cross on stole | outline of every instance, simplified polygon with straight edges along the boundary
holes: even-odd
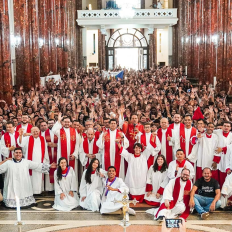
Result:
[[[132,136],[134,141],[135,139],[135,137],[137,134],[138,133],[133,130],[134,131],[129,133],[131,138]]]
[[[71,138],[72,141],[75,141],[76,140],[76,136],[74,135],[72,135]]]
[[[64,134],[60,136],[61,141],[62,140],[65,140],[66,139],[66,135]]]

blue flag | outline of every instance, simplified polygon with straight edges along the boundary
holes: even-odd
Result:
[[[124,71],[122,71],[118,73],[115,77],[118,78],[123,79],[124,73]]]

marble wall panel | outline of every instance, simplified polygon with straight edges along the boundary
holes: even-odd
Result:
[[[228,86],[228,80],[231,80],[232,64],[232,21],[231,19],[232,15],[232,0],[191,0],[193,1],[174,0],[173,5],[174,7],[178,8],[178,16],[179,20],[177,25],[173,29],[173,54],[174,60],[173,64],[176,66],[179,65],[188,66],[188,76],[194,78],[201,80],[204,82],[208,81],[213,84],[213,77],[216,76],[218,81],[221,83],[221,87],[224,88]]]
[[[12,83],[11,68],[11,64],[10,43],[10,35],[9,18],[9,14],[8,10],[9,8],[8,4],[8,0],[1,0],[0,3],[0,23],[1,21],[0,30],[0,44],[1,48],[0,53],[1,58],[0,59],[0,83],[1,81],[0,90],[0,99],[5,99],[8,104],[11,103],[12,93],[12,87],[11,83]]]

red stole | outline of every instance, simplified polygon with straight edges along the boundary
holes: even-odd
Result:
[[[85,138],[83,142],[83,149],[86,154],[89,154],[89,142],[88,138]],[[99,149],[97,145],[96,144],[96,143],[98,139],[96,137],[94,138],[93,147],[93,154],[97,154]],[[86,165],[86,168],[88,168],[89,164],[89,157]]]
[[[179,216],[185,219],[189,216],[190,212],[189,202],[190,198],[191,185],[191,181],[189,180],[188,180],[184,188],[184,192],[183,201],[186,207],[185,211]],[[174,187],[173,192],[173,199],[170,203],[170,208],[168,209],[173,209],[176,204],[179,197],[181,185],[180,184],[180,177],[178,178],[176,178]],[[167,209],[166,208],[164,203],[162,203],[156,215],[157,218],[159,212],[163,209]]]
[[[167,128],[165,136],[166,140],[166,158],[165,156],[168,166],[169,164],[173,159],[172,154],[173,150],[172,152],[172,146],[169,146],[169,141],[167,139],[168,136],[172,137],[172,130],[169,126],[169,128]],[[157,135],[162,145],[162,128],[160,128],[159,130],[158,128]],[[158,153],[161,154],[161,151]]]
[[[32,158],[34,146],[34,140],[33,136],[31,136],[29,137],[28,150],[28,160],[31,160],[32,162]],[[41,136],[39,136],[39,138],[41,142],[41,152],[42,150],[41,162],[43,163],[44,158],[45,154],[45,141],[43,137]],[[30,168],[29,173],[31,175],[32,175],[32,171]]]
[[[105,166],[105,170],[108,170],[108,167],[111,166],[110,153],[110,133],[108,129],[107,132],[106,130],[107,134],[105,137],[105,151],[104,158]],[[115,161],[114,165],[116,169],[117,177],[119,176],[120,166],[121,159],[120,150],[115,141]],[[121,139],[121,137],[117,128],[116,131],[116,139]]]
[[[180,146],[182,150],[183,150],[185,155],[187,155],[186,153],[186,149],[185,134],[185,127],[184,125],[180,125]],[[196,128],[192,127],[191,130],[190,136],[189,147],[189,154],[191,153],[193,146],[193,144],[191,142],[191,138],[194,136],[196,136],[197,132]]]
[[[129,142],[129,146],[128,150],[130,153],[134,153],[133,147],[134,145],[135,142],[136,144],[136,139],[137,131],[136,133],[134,129],[137,128],[141,133],[145,133],[143,125],[139,124],[137,124],[134,128],[134,125],[132,124],[128,124],[128,128],[127,130],[126,137],[128,138]]]
[[[146,133],[143,133],[140,138],[141,143],[143,147],[143,149],[142,151],[146,150],[144,148],[146,145],[147,147],[146,137]],[[148,169],[154,164],[154,156],[150,155],[147,161]],[[149,141],[151,145],[155,148],[156,148],[156,136],[153,143],[152,140],[152,134],[150,135],[150,139]]]
[[[32,125],[28,123],[27,130],[27,131],[23,133],[31,133],[31,129],[33,126]],[[16,128],[17,133],[19,129],[22,128],[22,124],[19,124]]]
[[[54,155],[52,158],[52,148],[48,146],[48,152],[50,163],[51,165],[54,161],[54,163],[57,163],[57,147],[54,147]],[[50,168],[49,176],[50,180],[50,183],[54,183],[54,171],[57,169],[53,168]],[[50,131],[48,128],[45,132],[45,139],[47,143],[50,143],[51,141]],[[55,134],[54,137],[54,143],[58,143],[58,138]]]
[[[75,169],[75,157],[74,160],[69,160],[69,159],[67,151],[67,140],[66,133],[64,129],[65,128],[61,128],[60,130],[60,134],[61,150],[61,156],[65,158],[70,161],[69,162],[69,166],[73,167],[74,171]],[[76,141],[76,131],[75,129],[70,127],[70,155],[74,153],[75,149]]]
[[[11,138],[9,132],[6,132],[4,135],[4,139],[6,147],[9,147],[7,148],[11,147]],[[17,143],[17,140],[19,136],[19,132],[16,132],[15,130],[15,136],[14,134],[16,145],[16,147],[19,147]],[[12,158],[12,151],[10,151],[9,156],[8,158]]]
[[[3,129],[1,132],[1,135],[4,135],[5,133],[5,131]]]

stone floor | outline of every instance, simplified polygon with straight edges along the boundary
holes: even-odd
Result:
[[[21,217],[24,224],[21,231],[24,232],[50,232],[54,231],[61,232],[91,232],[95,231],[104,232],[104,231],[111,232],[124,232],[123,228],[119,225],[122,219],[122,215],[103,215],[96,213],[85,211],[80,208],[78,208],[70,212],[61,212],[53,210],[52,206],[53,202],[53,198],[49,197],[37,198],[37,205],[38,206],[26,209],[22,209]],[[211,214],[209,220],[201,220],[197,214],[190,215],[186,224],[187,232],[194,232],[198,231],[211,232],[224,232],[228,231],[232,232],[232,212],[217,211]],[[157,222],[153,220],[153,216],[145,213],[145,210],[149,207],[145,204],[139,204],[133,208],[136,210],[136,216],[130,216],[130,226],[125,230],[128,232],[156,232],[161,231],[161,226]],[[15,232],[19,231],[16,225],[16,210],[7,208],[0,206],[0,232]],[[173,232],[179,230],[171,230]]]

